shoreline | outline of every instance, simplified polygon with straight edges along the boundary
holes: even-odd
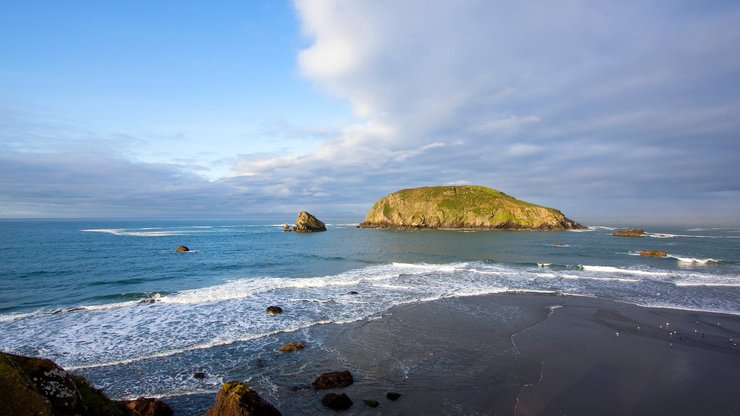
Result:
[[[308,339],[306,351],[274,356],[284,362],[278,372],[256,373],[244,368],[246,382],[285,414],[318,414],[328,412],[319,401],[324,392],[313,391],[308,385],[320,372],[349,369],[356,379],[354,385],[334,391],[347,393],[355,403],[345,414],[495,414],[518,415],[562,413],[579,414],[670,413],[674,414],[729,413],[740,407],[740,400],[733,392],[740,366],[740,347],[735,345],[740,338],[740,315],[646,307],[589,297],[534,293],[501,293],[449,298],[395,306],[379,315],[350,323],[321,325],[282,335],[266,348],[270,349],[287,340]],[[178,414],[198,414],[213,403],[213,393],[163,397]],[[402,398],[393,402],[385,399],[385,392],[401,392]],[[376,410],[365,405],[362,400],[378,400],[380,405]]]

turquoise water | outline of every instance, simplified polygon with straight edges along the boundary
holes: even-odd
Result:
[[[66,368],[77,369],[116,398],[146,395],[164,396],[214,390],[231,376],[242,355],[257,351],[290,331],[301,331],[321,323],[355,321],[376,315],[395,305],[449,297],[512,291],[537,291],[594,296],[645,305],[740,314],[740,228],[648,228],[648,236],[639,239],[611,237],[611,227],[592,227],[584,232],[436,231],[412,232],[355,228],[356,219],[329,219],[328,232],[308,234],[283,233],[281,221],[258,222],[201,220],[185,221],[142,220],[36,221],[0,221],[0,350],[50,357]],[[668,258],[639,257],[638,250],[657,249],[670,253]],[[267,305],[280,305],[287,313],[270,317],[263,311]],[[210,377],[202,382],[191,377],[193,368],[206,368]],[[179,254],[174,248],[184,243],[193,251]],[[259,364],[269,369],[273,364],[268,357]]]

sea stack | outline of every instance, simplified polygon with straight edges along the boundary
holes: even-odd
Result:
[[[364,220],[359,226],[363,228],[426,229],[505,229],[528,230],[557,230],[580,229],[585,227],[567,218],[557,209],[545,207],[522,201],[496,190],[481,186],[435,186],[400,190],[384,197],[377,201],[368,212]]]
[[[298,214],[295,225],[294,231],[299,232],[318,232],[327,230],[325,224],[314,216],[307,212],[303,211]]]

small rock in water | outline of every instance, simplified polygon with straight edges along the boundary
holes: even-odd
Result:
[[[204,372],[197,372],[192,376],[196,379],[204,379],[206,375]]]
[[[370,407],[374,408],[379,406],[379,402],[375,400],[364,400],[364,403]]]
[[[266,308],[266,312],[270,314],[281,314],[283,311],[281,307],[277,306],[269,306]]]
[[[330,408],[334,410],[346,410],[350,408],[353,403],[349,397],[344,393],[340,394],[332,393],[327,393],[322,400],[323,405]]]
[[[359,293],[355,291],[351,291],[346,294],[351,295],[356,295]]]
[[[347,370],[343,371],[329,372],[321,374],[312,384],[317,389],[339,388],[348,386],[354,383],[352,374]]]
[[[386,395],[387,399],[394,401],[400,398],[401,396],[401,394],[394,392],[388,392]]]
[[[176,248],[177,253],[178,252],[189,252],[190,250],[187,246],[181,245]]]
[[[285,352],[291,352],[296,351],[296,350],[305,348],[305,343],[303,342],[293,343],[295,342],[289,342],[289,343],[280,347],[280,351]]]

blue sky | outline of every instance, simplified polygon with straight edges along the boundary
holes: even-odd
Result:
[[[306,209],[319,215],[361,217],[374,200],[397,189],[416,186],[472,183],[492,187],[526,200],[562,209],[569,217],[588,223],[674,223],[738,225],[740,203],[740,4],[732,2],[645,1],[641,2],[561,1],[542,3],[483,1],[300,0],[252,2],[90,2],[5,1],[0,18],[0,217],[249,217],[290,214]]]

